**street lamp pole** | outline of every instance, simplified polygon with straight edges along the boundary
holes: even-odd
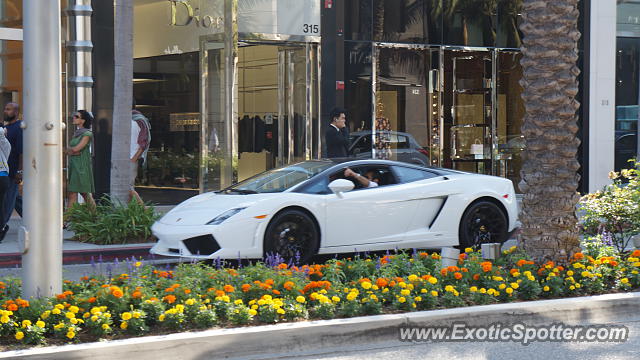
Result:
[[[62,132],[63,128],[61,102],[61,39],[60,0],[23,0],[23,34],[24,42],[23,46],[24,120],[23,124],[24,134],[23,166],[24,174],[24,225],[20,230],[23,255],[22,260],[23,294],[25,298],[49,296],[62,292]]]

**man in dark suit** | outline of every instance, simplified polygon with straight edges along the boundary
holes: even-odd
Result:
[[[325,136],[326,147],[327,149],[326,158],[341,158],[348,157],[348,149],[350,144],[349,139],[349,133],[346,124],[346,110],[339,108],[335,108],[330,112],[331,122],[326,131]]]

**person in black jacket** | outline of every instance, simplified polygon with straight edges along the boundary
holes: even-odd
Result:
[[[327,151],[326,158],[341,158],[348,157],[349,139],[349,133],[346,124],[346,112],[344,109],[336,108],[330,112],[331,122],[326,131],[325,135],[325,139]]]

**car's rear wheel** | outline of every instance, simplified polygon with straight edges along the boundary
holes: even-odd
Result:
[[[265,232],[264,247],[264,251],[265,255],[279,255],[287,262],[292,260],[296,263],[305,264],[316,254],[319,243],[319,232],[312,217],[302,210],[290,209],[277,214],[268,226]]]
[[[461,219],[459,231],[459,241],[460,247],[465,248],[469,247],[474,248],[479,248],[482,243],[501,243],[507,240],[508,223],[505,213],[493,202],[481,200],[473,204],[466,209]]]

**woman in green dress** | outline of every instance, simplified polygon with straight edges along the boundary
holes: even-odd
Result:
[[[67,150],[69,157],[68,166],[69,176],[69,180],[67,188],[68,194],[67,208],[70,208],[77,202],[78,194],[81,194],[86,203],[95,206],[95,202],[91,194],[95,191],[90,150],[90,146],[93,135],[90,129],[93,117],[90,113],[84,110],[79,110],[73,117],[73,123],[77,128]]]

